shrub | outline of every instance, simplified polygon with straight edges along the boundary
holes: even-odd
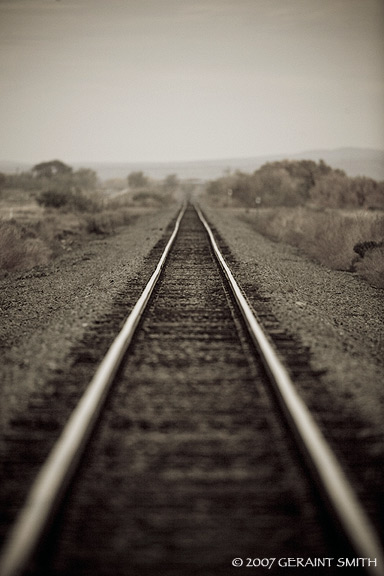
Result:
[[[355,267],[357,273],[365,279],[373,286],[384,289],[384,246],[377,246],[367,251],[362,259],[356,262]]]
[[[158,206],[169,202],[170,199],[168,195],[162,194],[154,191],[148,190],[144,190],[134,194],[132,199],[135,202],[142,204],[143,206],[147,206],[154,205]]]
[[[16,224],[12,222],[0,222],[0,269],[7,271],[24,269],[28,269],[38,265],[42,265],[47,264],[51,255],[51,251],[44,241]]]
[[[290,161],[282,161],[266,163],[252,174],[245,173],[238,171],[208,183],[206,188],[207,196],[216,204],[224,204],[229,190],[233,194],[231,204],[251,207],[260,203],[263,207],[282,206],[296,206],[310,204],[322,208],[359,208],[384,209],[384,183],[365,177],[350,178],[341,170],[331,168],[322,161],[318,163],[308,160]]]
[[[37,201],[39,205],[49,208],[60,208],[68,204],[68,193],[63,191],[57,190],[45,190],[38,196]]]
[[[127,178],[129,188],[137,189],[146,187],[149,183],[149,179],[146,177],[142,171],[136,171],[130,173]]]
[[[127,210],[121,209],[119,210],[105,210],[99,213],[90,214],[85,216],[86,226],[87,233],[104,234],[110,234],[114,232],[117,227],[131,223],[136,218]]]
[[[56,189],[50,189],[45,191],[44,191],[38,196],[37,201],[39,204],[47,208],[64,209],[82,212],[91,211],[96,211],[100,209],[99,204],[95,198],[91,199],[81,192],[79,191]]]
[[[381,257],[382,246],[376,246],[384,239],[384,216],[366,212],[346,213],[339,211],[319,211],[306,208],[288,209],[278,208],[276,209],[260,209],[252,216],[244,216],[244,220],[251,221],[257,230],[264,235],[274,240],[286,242],[297,247],[303,252],[328,267],[334,269],[352,271],[356,271],[374,285],[378,285],[378,277],[381,270]],[[367,251],[362,262],[356,263],[356,245],[363,245],[370,247]]]

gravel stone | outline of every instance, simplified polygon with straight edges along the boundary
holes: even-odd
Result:
[[[87,243],[65,252],[51,264],[22,273],[13,273],[0,280],[0,393],[1,397],[0,420],[0,442],[13,415],[22,411],[31,395],[58,372],[66,370],[70,351],[76,343],[80,341],[88,327],[111,308],[114,300],[129,282],[134,283],[147,255],[163,234],[166,227],[177,212],[177,206],[156,211],[148,209],[142,211],[132,223],[111,236],[96,236]],[[134,303],[127,301],[127,314]]]
[[[283,328],[298,338],[302,345],[309,348],[312,368],[319,372],[322,384],[331,401],[341,402],[346,413],[356,416],[365,424],[367,432],[381,438],[381,447],[384,439],[384,291],[371,286],[356,275],[346,272],[330,270],[306,257],[295,248],[281,243],[272,242],[255,231],[250,224],[241,219],[245,210],[225,209],[215,209],[204,205],[205,213],[231,250],[231,258],[236,264],[236,276],[252,304],[256,301],[253,292],[255,285],[259,294],[269,298],[269,306]],[[312,397],[309,390],[302,391],[306,399],[311,404],[316,404],[316,396]]]
[[[300,460],[281,421],[280,413],[265,391],[266,379],[260,360],[253,356],[250,341],[211,255],[206,234],[191,207],[186,213],[168,261],[114,385],[94,437],[87,450],[84,463],[67,497],[62,515],[54,528],[47,553],[43,553],[38,565],[47,563],[49,575],[143,576],[155,573],[170,576],[226,576],[235,572],[230,562],[235,556],[246,557],[257,548],[266,557],[291,554],[294,549],[307,556],[334,555],[331,526],[323,521],[305,477]]]
[[[323,406],[322,423],[327,422],[327,405],[334,414],[337,406],[342,408],[343,420],[350,415],[351,425],[335,431],[356,439],[367,446],[368,474],[373,475],[372,486],[380,486],[379,472],[384,460],[383,392],[381,384],[384,370],[383,351],[383,292],[370,286],[353,274],[329,270],[302,255],[294,248],[269,241],[254,231],[250,225],[241,220],[242,211],[205,208],[206,214],[227,246],[225,255],[250,302],[256,308],[262,298],[279,323],[279,333],[290,334],[310,358],[311,368],[319,377],[315,387],[298,380],[298,387],[309,407]],[[23,408],[40,401],[38,391],[60,374],[64,377],[74,345],[92,332],[89,328],[95,325],[112,310],[115,300],[126,291],[127,285],[141,284],[147,255],[161,237],[178,209],[174,207],[157,212],[145,212],[130,226],[113,236],[97,237],[85,246],[66,251],[52,264],[21,274],[13,274],[1,280],[0,312],[2,316],[0,332],[0,373],[2,404],[0,416],[0,450],[6,442],[8,429],[13,418],[15,427],[23,428]],[[112,427],[117,430],[132,425],[134,414],[118,413]],[[41,420],[36,434],[44,435],[57,423],[48,411]],[[187,376],[184,356],[193,356],[186,342],[184,353],[176,363],[181,381]],[[207,358],[204,349],[195,351],[197,364],[201,360],[210,361],[215,355],[214,342]],[[192,415],[198,396],[184,394],[185,407]],[[159,380],[167,367],[154,362],[146,367],[149,371],[156,370]],[[83,353],[82,361],[92,363],[95,355],[90,344]],[[148,412],[137,425],[147,430],[153,414]],[[146,467],[145,455],[134,463],[139,474]],[[161,356],[164,351],[160,341],[153,341],[153,351]],[[194,481],[201,472],[192,467],[188,472]],[[108,457],[113,458],[115,448],[112,442],[107,446]],[[161,424],[167,432],[170,420],[165,413]],[[133,296],[127,300],[127,315],[135,302]],[[199,308],[199,298],[194,302],[191,294],[192,309]],[[196,422],[205,438],[208,429]],[[244,469],[240,466],[233,472],[241,475]],[[167,482],[177,480],[173,471]],[[155,396],[152,411],[157,413]],[[154,523],[160,522],[161,518],[153,518]],[[207,371],[206,378],[215,377]]]

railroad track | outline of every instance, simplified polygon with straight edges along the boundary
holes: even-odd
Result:
[[[205,576],[239,574],[248,566],[257,573],[301,572],[306,568],[328,574],[340,573],[339,559],[355,559],[354,573],[384,574],[380,539],[338,462],[297,393],[289,375],[260,326],[222,256],[212,232],[200,211],[189,205],[179,215],[170,238],[147,285],[96,372],[41,469],[8,536],[1,557],[1,576],[33,575],[123,575]],[[48,431],[47,411],[53,410],[40,400],[35,407]],[[59,407],[56,419],[62,421]]]

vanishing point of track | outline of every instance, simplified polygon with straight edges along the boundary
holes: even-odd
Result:
[[[234,574],[242,570],[235,563],[251,557],[261,559],[300,556],[316,558],[347,556],[376,559],[376,567],[365,564],[365,571],[383,575],[383,561],[379,538],[343,471],[303,402],[236,282],[201,211],[189,205],[180,212],[173,231],[150,280],[96,372],[35,481],[11,531],[1,559],[1,576],[22,574],[79,575],[160,574],[165,576],[194,575],[208,576]],[[269,571],[276,573],[280,568],[274,564]]]

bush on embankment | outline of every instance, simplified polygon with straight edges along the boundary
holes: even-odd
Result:
[[[384,182],[379,182],[367,177],[349,177],[341,170],[332,168],[322,161],[316,162],[310,160],[288,161],[289,160],[267,163],[251,174],[238,171],[228,174],[207,184],[206,189],[207,198],[215,205],[239,207],[273,207],[284,206],[288,207],[310,205],[321,208],[362,209],[384,209]]]
[[[356,272],[375,287],[384,288],[384,214],[366,211],[315,210],[310,208],[301,207],[297,208],[275,208],[257,209],[242,216],[249,223],[260,233],[276,241],[281,241],[297,247],[304,253],[331,269],[351,271]],[[367,248],[359,249],[359,245]]]
[[[365,176],[349,177],[341,170],[332,168],[321,160],[317,163],[311,160],[284,160],[265,164],[250,174],[240,172],[228,173],[219,179],[209,182],[206,187],[206,199],[214,206],[237,208],[244,207],[255,215],[248,217],[259,232],[275,240],[286,242],[298,247],[305,253],[330,268],[357,272],[374,286],[384,288],[383,244],[384,238],[384,183]],[[362,253],[354,250],[355,245],[374,243]]]
[[[42,265],[47,264],[51,256],[52,251],[44,240],[38,237],[33,230],[28,230],[23,226],[18,225],[14,221],[0,222],[0,271],[8,271],[32,268],[37,265]]]

